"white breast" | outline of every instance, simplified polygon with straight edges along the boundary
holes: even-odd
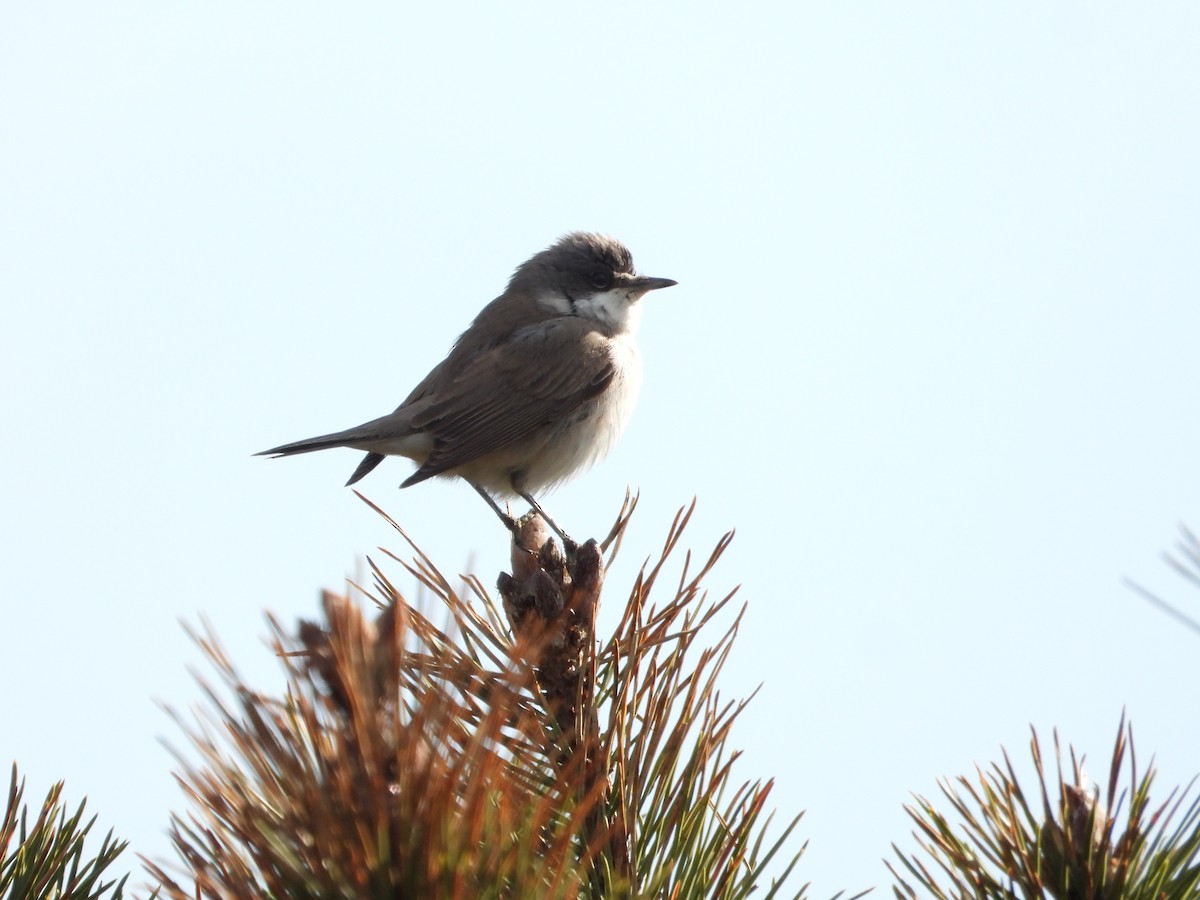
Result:
[[[642,381],[642,366],[640,354],[633,336],[627,333],[614,336],[611,345],[611,354],[616,371],[612,382],[603,394],[581,407],[574,415],[554,429],[534,464],[529,467],[526,483],[530,490],[537,491],[554,485],[590,466],[609,453],[627,424],[634,408]]]

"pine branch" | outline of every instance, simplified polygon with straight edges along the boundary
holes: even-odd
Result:
[[[192,804],[192,814],[173,818],[172,836],[183,870],[173,877],[164,862],[147,864],[170,897],[365,896],[456,898],[745,897],[758,888],[775,897],[782,884],[766,884],[764,870],[790,837],[798,816],[770,846],[764,838],[770,782],[734,783],[737,753],[727,745],[744,703],[722,700],[716,680],[736,636],[737,616],[709,647],[703,642],[734,594],[711,601],[704,585],[732,535],[725,536],[697,572],[686,554],[676,590],[657,606],[652,595],[681,539],[693,509],[680,510],[657,561],[637,577],[616,634],[599,643],[594,630],[604,580],[603,550],[618,547],[633,504],[628,500],[604,544],[587,541],[567,560],[533,520],[520,543],[536,552],[514,551],[512,573],[500,576],[500,601],[493,600],[477,577],[467,577],[462,594],[384,513],[415,554],[409,559],[386,553],[436,599],[448,628],[408,601],[379,565],[371,561],[372,584],[363,591],[380,609],[372,622],[349,598],[325,593],[321,623],[303,622],[293,636],[271,619],[274,642],[287,677],[287,691],[277,698],[249,689],[210,630],[194,634],[219,675],[223,690],[207,688],[208,710],[184,728],[199,763],[178,754],[180,783]],[[803,846],[779,877],[789,876]]]
[[[85,841],[96,820],[94,816],[85,823],[83,817],[86,801],[81,802],[73,815],[68,815],[62,803],[63,782],[51,786],[35,821],[29,822],[29,810],[24,804],[24,779],[18,780],[18,768],[13,764],[7,803],[0,825],[0,896],[11,898],[69,897],[84,900],[100,900],[107,897],[117,900],[122,897],[128,874],[118,880],[102,880],[105,872],[125,849],[128,843],[115,839],[111,831],[103,838],[99,850],[93,855],[86,854]]]
[[[893,844],[903,870],[930,896],[941,898],[1056,898],[1062,900],[1178,900],[1196,897],[1200,887],[1200,800],[1193,800],[1185,810],[1182,804],[1191,787],[1172,793],[1156,808],[1150,803],[1154,769],[1139,775],[1131,728],[1121,717],[1102,804],[1101,786],[1089,784],[1081,758],[1068,749],[1069,768],[1064,772],[1064,755],[1056,731],[1054,738],[1056,772],[1050,777],[1036,731],[1030,740],[1039,796],[1032,800],[1022,789],[1006,752],[1003,764],[978,772],[975,783],[963,776],[940,787],[960,821],[957,827],[922,796],[906,809],[917,826],[915,836],[922,856],[906,854]],[[891,863],[887,864],[896,879],[895,895],[900,898],[916,898],[917,891]],[[1124,772],[1129,787],[1118,789]],[[934,868],[948,879],[943,885]]]

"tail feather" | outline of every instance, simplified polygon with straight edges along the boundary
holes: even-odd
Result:
[[[293,442],[254,454],[255,456],[284,457],[338,447],[348,446],[347,433],[343,432]],[[382,462],[386,456],[380,453],[368,452],[355,470],[346,485],[352,485],[360,480]]]
[[[384,460],[385,455],[373,452],[368,452],[355,470],[350,479],[346,482],[346,486],[353,485],[370,472]]]
[[[336,433],[293,442],[253,454],[259,456],[282,457],[328,449],[347,445],[346,433]]]
[[[378,446],[398,455],[410,455],[408,445],[417,458],[428,451],[429,439],[418,432],[413,431],[403,422],[397,423],[393,414],[344,431],[322,435],[285,444],[254,454],[258,456],[281,457],[301,454],[338,447],[350,447],[362,450]],[[383,461],[385,454],[369,450],[347,482],[347,487],[359,481]]]

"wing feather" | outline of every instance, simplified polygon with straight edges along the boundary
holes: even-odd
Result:
[[[423,465],[404,483],[404,487],[458,467],[528,437],[540,429],[569,416],[578,407],[602,393],[614,378],[614,366],[609,350],[609,340],[583,319],[566,316],[520,330],[512,339],[475,358],[458,377],[431,396],[423,397],[410,408],[409,425],[432,436],[435,446]]]

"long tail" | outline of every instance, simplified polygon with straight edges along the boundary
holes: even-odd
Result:
[[[293,442],[253,454],[259,456],[281,457],[311,452],[343,446],[347,446],[347,432],[340,432]]]
[[[258,456],[267,456],[275,458],[300,454],[338,447],[347,446],[347,432],[340,432],[285,444],[253,455]],[[368,452],[345,485],[352,485],[360,480],[382,462],[386,456],[373,452]]]

